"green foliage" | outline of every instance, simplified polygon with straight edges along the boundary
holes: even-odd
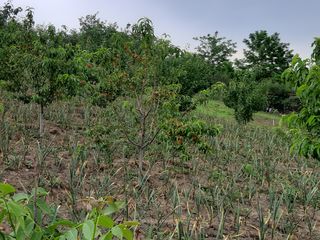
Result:
[[[10,23],[10,21],[15,21],[18,15],[22,10],[20,7],[16,8],[10,3],[12,2],[7,2],[2,8],[0,11],[0,26],[3,27]]]
[[[90,51],[95,51],[102,47],[110,47],[114,39],[114,35],[118,33],[116,28],[118,28],[116,23],[111,24],[107,24],[107,23],[98,18],[97,13],[92,15],[88,15],[79,19],[80,27],[80,31],[77,35],[78,41],[83,48]]]
[[[17,97],[25,102],[33,101],[43,106],[46,106],[50,104],[55,100],[61,98],[66,93],[65,86],[68,93],[73,89],[77,89],[77,82],[75,79],[71,78],[69,74],[71,66],[70,57],[71,52],[68,48],[68,46],[64,46],[59,43],[59,36],[54,27],[50,26],[44,29],[38,30],[38,34],[33,36],[31,49],[26,52],[20,51],[20,50],[11,55],[10,63],[11,63],[14,74],[13,79],[7,83],[7,89],[14,93]]]
[[[172,66],[176,67],[178,72],[177,83],[181,84],[181,89],[180,94],[183,95],[192,96],[198,92],[207,88],[213,83],[213,70],[209,63],[207,62],[201,57],[195,54],[186,52],[181,54],[182,55],[172,61]]]
[[[45,199],[48,194],[43,188],[37,188],[37,193],[33,190],[31,194],[21,193],[14,194],[16,190],[13,186],[5,183],[0,183],[0,224],[9,224],[11,232],[2,232],[0,229],[0,236],[4,239],[50,239],[69,240],[84,239],[88,240],[99,239],[113,239],[113,238],[133,240],[133,232],[129,229],[140,224],[135,221],[129,221],[117,224],[110,216],[124,207],[124,203],[115,201],[111,198],[107,199],[100,199],[96,200],[91,198],[87,199],[85,203],[87,208],[92,209],[88,214],[84,222],[76,223],[66,219],[60,219],[57,215],[58,208],[48,204]]]
[[[230,40],[226,40],[226,38],[224,37],[219,37],[217,32],[216,31],[214,35],[207,34],[209,35],[199,37],[193,39],[200,41],[200,45],[197,48],[197,50],[201,57],[202,57],[211,64],[215,67],[219,67],[223,65],[225,62],[229,62],[229,58],[236,52],[235,47],[236,49],[236,43],[235,43]]]
[[[0,102],[0,113],[1,115],[4,111],[4,107],[3,103]]]
[[[281,42],[279,37],[279,33],[275,33],[271,35],[268,34],[267,31],[257,31],[250,34],[248,39],[243,40],[247,47],[244,51],[244,63],[245,68],[249,68],[252,69],[256,68],[259,72],[259,79],[269,78],[275,74],[281,74],[288,66],[293,56],[292,54],[292,50],[289,50],[289,44]]]
[[[230,108],[234,109],[235,113],[235,117],[237,121],[242,124],[245,124],[252,120],[253,120],[253,113],[265,109],[267,105],[267,101],[266,96],[263,92],[263,90],[253,82],[246,80],[246,76],[243,77],[245,78],[240,81],[234,81],[229,84],[226,91],[226,94],[223,100],[226,106],[230,107]]]
[[[259,83],[259,86],[267,96],[267,107],[270,109],[275,110],[279,112],[285,113],[291,111],[298,110],[299,108],[299,101],[295,95],[294,92],[291,87],[287,84],[281,81],[280,81],[278,77],[276,77],[269,79],[265,79],[263,82]]]
[[[247,175],[248,176],[255,176],[256,174],[254,167],[252,164],[246,163],[248,164],[243,165],[242,169],[243,173]]]
[[[214,137],[218,135],[219,131],[218,127],[214,125],[209,125],[205,122],[200,120],[192,119],[186,120],[182,120],[178,118],[172,118],[165,122],[163,126],[164,131],[162,132],[160,137],[161,141],[170,142],[173,151],[177,151],[182,157],[188,159],[190,156],[187,150],[192,146],[196,146],[201,152],[206,153],[211,151],[212,149],[208,140],[208,137]]]
[[[283,73],[283,77],[288,81],[295,85],[297,89],[296,93],[300,100],[302,107],[299,112],[291,114],[285,118],[289,124],[293,138],[292,150],[296,150],[300,154],[304,156],[310,156],[320,160],[320,93],[320,76],[319,51],[318,51],[320,42],[317,38],[313,44],[314,48],[314,51],[312,55],[312,59],[309,67],[308,61],[300,59],[297,55],[294,57],[290,67]]]

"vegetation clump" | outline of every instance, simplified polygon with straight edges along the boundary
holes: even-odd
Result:
[[[80,17],[80,29],[70,30],[65,26],[58,28],[52,25],[40,26],[35,23],[32,8],[16,8],[8,1],[0,10],[0,239],[168,239],[316,239],[320,234],[320,194],[319,190],[320,168],[320,118],[319,113],[320,39],[314,41],[314,51],[310,60],[305,60],[293,55],[288,43],[283,43],[278,33],[271,34],[263,30],[251,33],[245,41],[244,59],[231,60],[236,48],[236,43],[215,33],[194,38],[199,44],[193,53],[173,45],[169,38],[156,36],[152,21],[145,17],[123,29],[112,23],[101,20],[97,14]],[[287,114],[284,122],[280,114]]]

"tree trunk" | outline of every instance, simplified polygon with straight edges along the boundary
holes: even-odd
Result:
[[[140,174],[142,177],[143,173],[143,169],[144,153],[144,148],[141,148],[140,146],[139,151],[139,158],[138,156],[139,160],[138,158],[139,162],[139,168]]]
[[[139,157],[139,169],[141,177],[143,176],[143,166],[145,145],[146,131],[146,119],[145,112],[142,110],[140,110],[140,139],[139,154],[138,159]]]
[[[41,139],[43,137],[44,129],[44,107],[41,103],[40,105],[39,118],[39,135]]]

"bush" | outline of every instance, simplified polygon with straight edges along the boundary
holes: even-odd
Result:
[[[253,119],[253,113],[261,110],[265,110],[267,104],[267,100],[266,96],[263,92],[263,88],[259,87],[260,86],[255,86],[255,83],[247,81],[234,81],[229,84],[226,91],[226,94],[223,100],[226,106],[230,107],[230,108],[234,109],[235,113],[235,118],[238,123],[245,124]]]

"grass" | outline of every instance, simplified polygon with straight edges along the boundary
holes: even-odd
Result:
[[[206,104],[198,106],[196,110],[195,109],[196,114],[208,116],[210,117],[224,119],[232,121],[234,120],[234,110],[229,108],[228,107],[224,105],[224,103],[220,101],[216,101],[212,100],[213,101],[210,101]],[[272,113],[260,112],[258,112],[253,115],[254,121],[249,124],[251,124],[255,125],[276,126],[280,123],[281,115]]]
[[[238,125],[233,119],[233,113],[220,102],[213,101],[196,109],[195,114],[208,123],[222,125],[221,132],[216,138],[209,138],[212,151],[205,154],[193,149],[191,158],[187,161],[183,161],[171,153],[160,141],[147,151],[143,179],[139,178],[134,152],[123,147],[122,142],[116,142],[117,136],[99,135],[103,144],[93,141],[92,135],[102,126],[108,126],[110,121],[101,109],[87,106],[74,100],[68,103],[54,103],[46,113],[46,134],[41,143],[45,154],[42,160],[40,186],[50,191],[47,201],[60,205],[59,215],[81,219],[86,210],[79,200],[92,196],[96,198],[107,196],[126,202],[126,208],[117,216],[117,220],[137,220],[142,224],[135,232],[142,239],[294,239],[320,239],[320,163],[312,159],[304,159],[289,153],[290,141],[283,128],[272,128],[272,120],[279,121],[280,116],[274,114],[262,113],[255,114],[255,121],[245,126]],[[2,124],[11,131],[2,131],[8,141],[1,143],[6,151],[0,153],[0,181],[5,181],[15,186],[21,191],[30,191],[34,183],[39,146],[37,136],[36,105],[23,105],[13,102],[10,106]],[[108,148],[108,140],[112,143],[112,149]]]

